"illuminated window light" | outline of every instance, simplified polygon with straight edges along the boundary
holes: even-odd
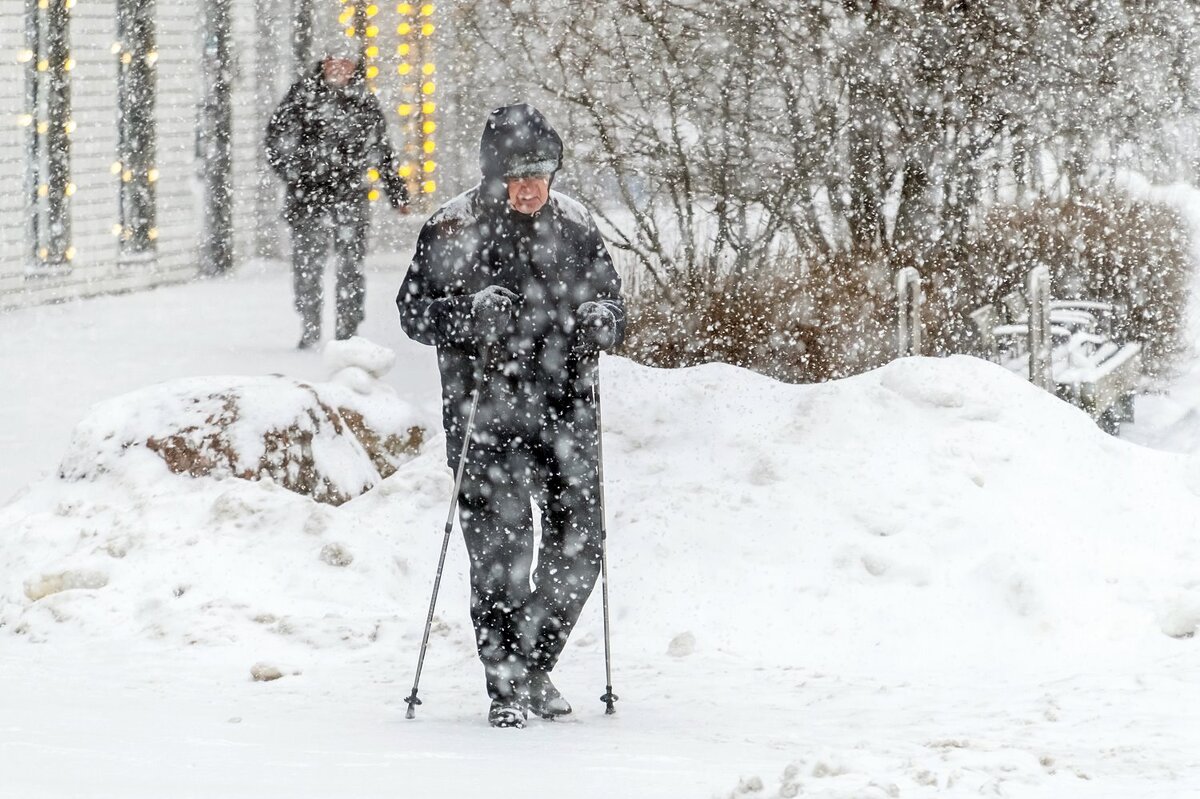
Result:
[[[422,66],[422,73],[427,76],[432,75],[435,71],[435,65],[431,63],[427,63]]]
[[[421,16],[431,16],[434,12],[434,5],[431,3],[426,3],[421,6],[420,11]]]
[[[422,93],[426,95],[432,95],[435,90],[435,85],[433,81],[428,81],[423,84],[421,88]]]
[[[436,189],[436,182],[432,180],[427,180],[422,183],[422,192],[428,194],[434,193]]]
[[[397,68],[398,74],[403,75],[408,75],[411,71],[411,64],[407,63],[401,63]]]
[[[428,115],[433,114],[436,109],[435,103],[431,102],[424,102],[421,107],[422,114]]]
[[[436,129],[436,123],[428,120],[422,123],[422,132],[426,134],[432,134]]]

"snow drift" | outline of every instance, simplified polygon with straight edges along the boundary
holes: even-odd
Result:
[[[958,356],[947,360],[907,359],[853,379],[815,386],[790,386],[721,364],[671,371],[648,369],[614,357],[604,360],[607,491],[614,634],[621,664],[687,663],[690,658],[746,657],[759,664],[796,664],[843,673],[1048,670],[1167,654],[1188,646],[1200,620],[1199,464],[1192,458],[1146,451],[1104,435],[1081,413],[991,364]],[[41,640],[82,635],[243,647],[301,668],[315,650],[356,652],[398,635],[415,652],[451,485],[439,436],[371,491],[335,509],[267,482],[222,481],[174,474],[159,460],[97,474],[88,482],[50,480],[34,485],[0,513],[0,633]],[[451,549],[433,646],[471,660],[465,557],[457,536]],[[598,594],[588,606],[571,646],[596,652],[599,628]]]

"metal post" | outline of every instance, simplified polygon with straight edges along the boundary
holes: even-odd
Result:
[[[232,65],[231,0],[205,0],[203,8],[204,20],[203,76],[204,80],[204,96],[198,129],[199,156],[204,200],[200,266],[200,274],[212,276],[228,272],[233,266],[232,178]]]
[[[898,357],[919,356],[922,350],[922,318],[921,309],[923,302],[923,293],[920,274],[916,267],[903,267],[896,275],[896,289],[898,304],[898,334],[897,347]]]
[[[157,179],[155,106],[156,102],[156,63],[155,0],[120,0],[117,11],[118,61],[118,159],[120,167],[120,251],[122,260],[143,260],[143,256],[153,257],[157,235],[156,224],[156,183]]]
[[[1028,273],[1027,283],[1029,371],[1029,379],[1033,384],[1050,392],[1054,391],[1051,357],[1051,335],[1049,321],[1050,297],[1050,276],[1046,265],[1038,265]]]

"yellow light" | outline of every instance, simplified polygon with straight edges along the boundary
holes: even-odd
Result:
[[[422,66],[422,73],[427,76],[432,75],[435,70],[435,65],[431,63],[427,63]]]
[[[42,59],[38,61],[36,69],[40,72],[44,72],[48,69],[49,63],[46,59]]]
[[[429,37],[434,33],[435,28],[432,23],[427,23],[421,26],[421,32],[422,36]]]
[[[366,76],[368,80],[374,79],[378,76],[379,72],[379,67],[372,65],[366,68]]]
[[[377,169],[373,168],[369,168],[367,171],[367,179],[371,182],[377,182],[380,178],[380,174]]]
[[[112,226],[111,231],[112,235],[117,236],[121,235],[122,231],[122,226],[118,222]]]
[[[48,0],[39,0],[38,5],[39,9],[48,9]]]
[[[397,54],[403,56],[408,55],[411,49],[411,45],[407,44],[401,44],[397,46]]]
[[[397,34],[404,36],[410,34],[412,30],[412,25],[406,22],[403,22],[397,26]]]
[[[365,13],[368,18],[372,18],[378,14],[379,9],[377,5],[372,4],[367,7]]]
[[[148,182],[153,183],[157,182],[159,175],[159,170],[156,168],[152,168],[148,170],[147,177]]]
[[[338,18],[339,24],[346,25],[352,21],[354,14],[353,8],[347,8],[342,11]]]
[[[436,182],[432,180],[427,180],[422,183],[422,192],[428,194],[434,193],[436,189]]]
[[[428,81],[423,84],[421,88],[422,93],[426,95],[432,95],[435,90],[435,85],[433,81]]]
[[[67,261],[71,261],[76,257],[77,251],[74,246],[69,246],[64,253],[64,256]]]
[[[17,123],[19,126],[26,127],[32,124],[33,120],[32,114],[19,114],[17,118]]]
[[[431,102],[423,102],[421,109],[422,113],[426,115],[430,115],[434,113],[436,109],[435,103]]]
[[[431,173],[435,171],[436,167],[435,162],[431,161],[425,161],[423,164],[423,171],[427,173]]]
[[[68,120],[64,125],[64,131],[69,135],[73,133],[76,129],[76,124],[74,120]]]
[[[431,3],[426,3],[421,6],[420,11],[421,16],[431,16],[434,12],[434,5]]]
[[[74,68],[76,61],[72,58],[68,57],[63,63],[63,67],[65,71],[70,71]]]
[[[376,37],[379,32],[378,26],[374,25],[369,25],[366,30],[366,37],[371,38]]]
[[[65,5],[66,8],[69,9],[73,8],[75,4],[75,0],[66,0]]]
[[[132,60],[132,54],[129,52],[123,52],[120,58],[120,62],[125,65],[131,64]]]
[[[407,116],[411,115],[412,111],[412,106],[408,104],[402,104],[397,107],[397,113],[401,116]]]
[[[110,167],[110,173],[114,175],[120,174],[122,170],[122,162],[118,160],[113,162]]]
[[[371,189],[368,193],[368,199],[373,202],[378,200],[380,196],[380,192],[376,189]]]
[[[110,50],[112,54],[117,54],[121,52],[122,46],[121,42],[115,42],[111,45]]]
[[[125,169],[122,173],[121,178],[123,182],[129,182],[132,180],[133,174],[131,170]]]
[[[155,65],[159,57],[158,51],[152,51],[145,56],[145,60],[147,64],[152,66]]]
[[[422,125],[422,132],[426,134],[432,134],[436,129],[436,123],[432,121],[426,120]]]
[[[38,187],[38,197],[46,197],[48,194],[48,184],[40,184]]]
[[[422,146],[423,151],[428,154],[432,154],[436,150],[436,145],[434,141],[430,140],[424,142]]]
[[[397,70],[398,74],[403,75],[408,75],[411,71],[411,66],[408,62],[398,65]]]
[[[27,63],[33,59],[34,55],[33,51],[29,49],[24,49],[19,51],[17,57],[17,62],[22,64]]]
[[[412,13],[413,7],[411,4],[406,3],[402,3],[397,6],[397,12],[400,14],[407,15]]]
[[[354,27],[347,27],[345,30],[345,35],[352,38],[356,36],[356,31]]]
[[[68,183],[64,190],[67,197],[73,196],[77,189],[76,184],[72,183]]]
[[[48,248],[43,247],[38,250],[39,259],[40,258],[45,261],[48,257]]]
[[[43,134],[47,132],[49,128],[48,122],[44,121],[39,121],[37,125],[37,131],[39,134]]]
[[[147,232],[147,236],[149,240],[153,241],[157,239],[159,235],[159,232],[157,228],[152,228]]]
[[[409,177],[413,171],[413,166],[407,163],[401,165],[398,169],[398,175],[405,178]]]
[[[377,58],[379,55],[379,48],[375,45],[371,45],[366,49],[365,54],[369,58]]]

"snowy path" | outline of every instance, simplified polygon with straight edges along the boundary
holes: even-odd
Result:
[[[1200,628],[1200,472],[1194,459],[1151,452],[1103,437],[1081,415],[994,368],[967,359],[917,361],[823,387],[785,387],[725,366],[662,374],[613,359],[608,399],[618,715],[603,716],[599,602],[590,602],[555,679],[577,708],[577,718],[516,732],[487,729],[478,664],[470,651],[462,544],[455,536],[417,721],[402,718],[441,531],[448,480],[436,452],[416,461],[369,494],[330,513],[278,488],[187,481],[89,491],[74,505],[54,483],[37,484],[0,517],[0,797],[462,797],[546,792],[567,797],[974,797],[1178,797],[1200,794],[1200,652],[1194,639],[1164,636],[1165,619]],[[279,372],[310,379],[325,377],[319,356],[291,350],[296,331],[285,274],[270,273],[0,316],[0,370],[18,380],[0,401],[0,494],[53,472],[73,425],[91,403],[149,383],[184,375]],[[367,336],[397,350],[402,364],[387,378],[407,399],[431,409],[438,393],[432,352],[402,340],[390,305],[398,273],[370,275]],[[110,585],[27,602],[21,581],[66,563],[109,569]],[[312,553],[326,539],[347,542],[357,555],[353,567],[331,574]],[[248,666],[264,658],[300,672],[266,685],[249,680]],[[107,536],[124,536],[131,554],[118,562],[94,549]],[[695,633],[693,654],[667,655],[674,636]],[[368,645],[343,638],[382,620],[379,636]],[[169,598],[180,573],[190,577],[185,601]],[[306,523],[327,515],[327,529],[315,540]],[[244,508],[242,517],[217,521],[216,508]],[[208,548],[181,546],[199,532]],[[255,616],[279,616],[269,631]]]

